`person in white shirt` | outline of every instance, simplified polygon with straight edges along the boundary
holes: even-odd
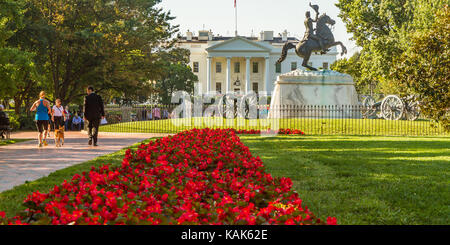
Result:
[[[56,99],[56,104],[53,106],[52,111],[52,120],[54,123],[54,128],[55,130],[60,128],[60,127],[64,126],[64,118],[66,115],[65,111],[62,105],[61,106],[61,101],[60,99]]]

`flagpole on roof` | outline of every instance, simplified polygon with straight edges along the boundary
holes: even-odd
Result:
[[[236,38],[238,36],[237,25],[238,25],[237,22],[238,21],[237,18],[237,0],[234,0],[235,14],[235,34]]]

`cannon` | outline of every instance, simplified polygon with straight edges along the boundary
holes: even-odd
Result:
[[[203,109],[205,112],[206,117],[220,117],[232,119],[233,118],[239,118],[252,119],[257,116],[259,111],[258,102],[258,95],[253,92],[245,95],[236,93],[229,93],[222,95],[217,95],[213,97],[214,103],[205,104]]]
[[[363,101],[363,118],[372,118],[376,116],[378,118],[383,118],[386,120],[400,120],[404,119],[408,120],[413,121],[417,120],[420,115],[419,103],[414,95],[402,98],[396,95],[388,95],[381,102],[376,102],[374,98],[368,95]]]

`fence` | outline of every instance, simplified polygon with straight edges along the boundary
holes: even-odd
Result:
[[[174,111],[177,105],[153,105],[151,106],[113,107],[105,107],[108,124],[101,126],[100,130],[104,132],[149,133],[174,133],[195,128],[233,128],[239,130],[295,129],[301,130],[308,135],[356,135],[379,136],[439,136],[448,135],[441,125],[421,116],[413,121],[405,120],[387,120],[380,118],[380,114],[367,118],[367,108],[360,106],[335,105],[329,106],[312,106],[308,105],[300,106],[282,106],[268,110],[268,106],[260,106],[256,108],[256,118],[249,120],[248,115],[252,108],[244,107],[240,114],[236,107],[232,110],[226,107],[220,108],[213,108],[215,113],[208,113],[210,116],[199,116],[194,113],[185,118],[180,118]],[[206,107],[201,113],[205,111]]]

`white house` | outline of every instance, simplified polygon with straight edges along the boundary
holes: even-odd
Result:
[[[183,48],[190,50],[191,54],[190,59],[190,65],[197,76],[199,80],[199,87],[203,93],[211,91],[216,91],[222,94],[231,91],[239,92],[256,91],[266,91],[270,94],[273,90],[274,84],[278,75],[297,69],[303,69],[302,65],[302,59],[296,55],[294,50],[290,50],[286,59],[281,65],[276,65],[276,61],[280,58],[282,49],[285,42],[300,41],[293,37],[289,37],[286,30],[276,38],[273,31],[267,31],[261,32],[259,38],[253,37],[230,37],[214,36],[211,31],[199,31],[197,37],[188,31],[185,37],[181,38],[177,46]],[[317,55],[313,54],[309,62],[313,67],[319,68],[329,69],[330,65],[336,61],[337,50],[335,46],[326,55]]]

